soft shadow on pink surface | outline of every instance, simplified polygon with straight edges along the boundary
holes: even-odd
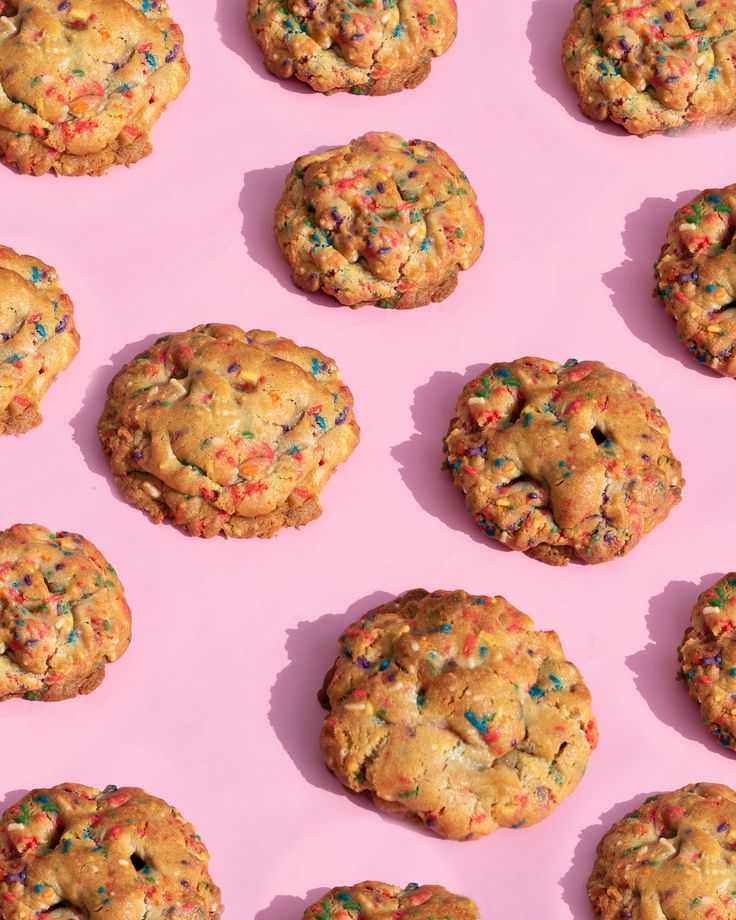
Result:
[[[399,463],[401,477],[419,505],[428,513],[454,530],[468,534],[477,541],[504,552],[510,552],[495,540],[486,536],[465,509],[464,495],[456,489],[448,472],[442,469],[443,459],[442,440],[454,415],[455,404],[465,384],[486,369],[486,364],[470,366],[465,373],[438,371],[424,384],[415,390],[412,415],[415,432],[409,439],[392,448],[391,455]]]
[[[622,264],[604,274],[601,279],[611,292],[611,303],[634,335],[664,356],[676,359],[684,366],[710,377],[720,377],[715,372],[697,363],[679,340],[673,319],[667,315],[659,298],[654,296],[655,281],[653,266],[666,239],[667,228],[677,209],[692,199],[698,191],[685,191],[672,200],[661,198],[647,198],[638,209],[627,215],[622,237],[626,258]]]
[[[11,791],[6,793],[2,790],[0,790],[0,816],[9,808],[16,803],[27,794],[29,790],[19,790]]]
[[[577,845],[571,861],[571,867],[560,882],[563,900],[568,906],[575,920],[581,920],[592,916],[590,905],[587,895],[587,882],[595,864],[597,844],[612,825],[620,820],[627,814],[641,805],[650,793],[638,795],[629,801],[617,804],[601,815],[597,821],[580,832]]]
[[[74,416],[71,422],[73,440],[79,448],[85,462],[90,471],[106,478],[113,496],[123,501],[114,482],[110,469],[102,450],[97,431],[97,424],[105,405],[108,385],[122,366],[150,347],[161,336],[168,333],[164,332],[148,336],[144,339],[126,346],[110,356],[108,363],[96,370],[86,390],[80,411]]]
[[[578,105],[578,97],[568,80],[562,65],[562,40],[571,19],[575,0],[536,0],[533,5],[526,34],[530,44],[530,54],[529,61],[532,67],[536,83],[546,94],[558,101],[568,114],[578,121],[593,126],[602,133],[626,137],[626,130],[608,121],[595,122],[583,115]]]
[[[689,622],[690,612],[700,593],[720,579],[723,573],[704,575],[697,584],[684,581],[671,581],[661,593],[651,598],[646,621],[650,639],[645,648],[626,658],[626,664],[634,674],[636,687],[651,711],[660,721],[673,728],[684,737],[702,744],[710,750],[715,750],[732,759],[734,755],[714,739],[700,718],[698,704],[690,698],[683,682],[676,680],[678,665],[677,651]]]
[[[292,896],[278,895],[269,906],[255,914],[254,920],[298,920],[311,905],[315,903],[331,889],[323,888],[310,890],[304,899]]]

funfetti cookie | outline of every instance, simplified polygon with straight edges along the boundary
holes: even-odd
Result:
[[[351,886],[334,888],[307,909],[301,920],[323,920],[334,917],[343,920],[395,920],[400,917],[409,920],[479,920],[478,907],[468,898],[453,894],[440,886],[410,884],[404,888],[375,881],[367,881]]]

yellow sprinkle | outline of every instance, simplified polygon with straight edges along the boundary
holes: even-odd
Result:
[[[494,503],[498,506],[503,507],[511,507],[512,504],[510,500],[506,499],[499,499]]]
[[[722,331],[721,327],[718,325],[712,324],[707,326],[707,332],[712,333],[717,333]]]
[[[238,375],[238,379],[239,379],[248,383],[256,383],[258,380],[258,375],[252,372],[244,370],[241,370]]]
[[[69,11],[70,17],[81,21],[86,21],[90,15],[89,11],[83,9],[79,7],[71,7]]]
[[[691,318],[695,319],[699,316],[698,315],[697,311],[691,311],[690,315],[691,317]]]

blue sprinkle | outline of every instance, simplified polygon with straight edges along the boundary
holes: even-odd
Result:
[[[150,53],[145,54],[145,59],[150,66],[154,68],[158,67],[156,57]]]
[[[529,695],[534,698],[541,697],[545,695],[545,691],[537,686],[532,686],[529,691]]]
[[[323,430],[327,428],[327,424],[324,418],[319,415],[315,415],[315,421],[319,427]]]

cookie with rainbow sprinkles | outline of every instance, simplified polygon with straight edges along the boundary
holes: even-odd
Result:
[[[351,886],[334,888],[307,909],[301,920],[324,920],[328,917],[343,920],[395,920],[400,917],[413,920],[479,920],[478,907],[469,898],[453,894],[441,886],[409,884],[405,888],[374,881],[367,881]]]

